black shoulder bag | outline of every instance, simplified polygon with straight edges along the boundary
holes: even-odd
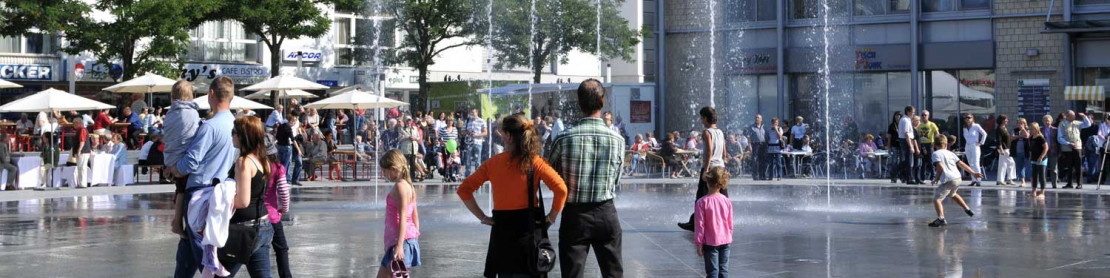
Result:
[[[556,253],[549,239],[547,229],[550,223],[546,223],[545,211],[542,199],[542,189],[535,188],[534,172],[531,169],[528,173],[528,201],[531,219],[529,221],[530,236],[534,249],[529,251],[527,260],[528,266],[528,270],[533,274],[544,274],[550,271],[554,268],[556,260]],[[539,194],[539,206],[537,211],[536,202],[536,195],[532,193],[534,189]]]
[[[262,215],[261,211],[263,206],[266,206],[263,202],[269,182],[264,182],[262,192],[257,200],[252,200],[256,206],[256,217],[253,221],[253,225],[249,226],[242,224],[232,223],[228,228],[228,236],[224,247],[217,249],[217,257],[221,264],[225,266],[236,264],[248,264],[253,253],[260,233],[259,220]],[[220,181],[214,180],[214,184]]]

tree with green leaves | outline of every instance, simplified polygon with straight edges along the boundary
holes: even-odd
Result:
[[[63,32],[74,28],[78,21],[86,18],[90,7],[80,0],[5,0],[0,2],[0,24],[0,36],[17,36],[26,34],[33,29],[46,33]]]
[[[332,19],[321,9],[319,5],[334,5],[338,8],[347,9],[356,9],[361,6],[361,1],[351,0],[228,0],[223,2],[223,6],[213,16],[214,18],[234,20],[240,22],[246,31],[258,35],[270,52],[270,61],[271,77],[279,76],[282,62],[282,45],[287,39],[310,38],[323,36],[328,33]],[[278,94],[271,94],[272,103],[278,103]]]
[[[177,70],[182,63],[181,57],[186,53],[189,31],[205,21],[203,16],[218,4],[220,0],[100,0],[93,5],[96,9],[110,14],[113,18],[106,21],[96,21],[91,19],[79,20],[72,29],[67,30],[65,34],[69,44],[64,50],[71,54],[87,51],[95,55],[100,63],[107,64],[117,58],[123,66],[122,80],[128,80],[141,72],[153,72],[166,76],[178,76]]]
[[[492,44],[498,58],[495,66],[500,69],[526,67],[533,73],[533,82],[540,83],[540,77],[544,67],[553,61],[564,63],[568,62],[567,53],[573,50],[609,57],[629,60],[635,45],[638,44],[642,33],[638,28],[630,28],[627,20],[620,16],[618,8],[625,0],[493,0],[493,29]],[[597,47],[598,21],[597,8],[600,1],[601,6],[600,27],[601,41],[600,54]],[[533,1],[535,6],[535,16],[531,17]]]
[[[419,94],[423,96],[427,94],[428,68],[435,63],[435,57],[447,50],[455,48],[480,44],[481,40],[474,36],[477,31],[484,30],[483,20],[475,16],[477,11],[484,15],[486,9],[485,0],[386,0],[386,9],[395,19],[403,33],[402,42],[400,46],[394,49],[387,55],[392,62],[409,65],[417,69],[418,73]]]

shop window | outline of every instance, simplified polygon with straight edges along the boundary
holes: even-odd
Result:
[[[991,0],[921,0],[922,12],[928,13],[931,12],[943,12],[954,11],[958,9],[961,10],[977,10],[990,9],[991,4]],[[1110,1],[1110,0],[1099,0],[1102,1]]]
[[[756,0],[757,6],[756,8],[757,12],[757,20],[762,21],[772,21],[777,19],[776,10],[777,12],[776,4],[776,0]]]
[[[975,117],[977,122],[982,124],[988,129],[987,122],[996,115],[995,101],[996,97],[994,88],[995,76],[993,70],[954,70],[950,71],[932,71],[926,74],[926,81],[929,89],[925,94],[930,97],[926,106],[931,108],[933,122],[937,123],[944,134],[958,134],[961,127],[960,116],[965,113],[970,113]]]
[[[1080,5],[1091,4],[1105,4],[1110,3],[1110,0],[1076,0],[1076,4]]]
[[[1082,71],[1081,84],[1084,86],[1097,86],[1110,87],[1110,68],[1083,68]],[[1100,101],[1077,101],[1078,111],[1087,111],[1094,112],[1094,114],[1103,114],[1107,112],[1107,108],[1108,102],[1104,99]]]
[[[910,5],[912,5],[912,0],[890,0],[890,13],[909,13]]]
[[[855,15],[880,15],[886,13],[886,8],[887,0],[855,0]]]

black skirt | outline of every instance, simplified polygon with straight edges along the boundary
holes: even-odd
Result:
[[[527,268],[526,257],[535,249],[528,221],[537,217],[544,217],[542,211],[538,208],[531,209],[507,210],[493,210],[493,219],[495,224],[491,228],[489,244],[485,265],[484,276],[489,277],[507,276],[518,277],[531,277]],[[531,218],[528,214],[529,210],[534,214]],[[533,276],[537,278],[546,276]]]

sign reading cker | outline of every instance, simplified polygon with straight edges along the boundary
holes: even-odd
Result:
[[[52,74],[51,66],[41,65],[22,65],[0,64],[0,78],[4,79],[21,80],[51,80]]]

